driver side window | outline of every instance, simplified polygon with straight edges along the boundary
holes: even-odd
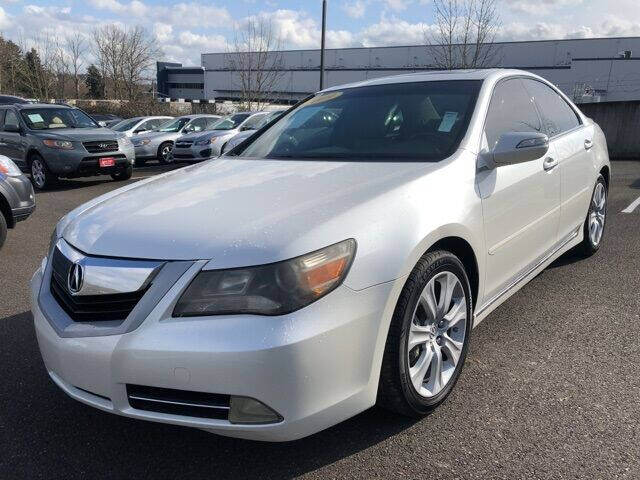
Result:
[[[485,133],[489,150],[493,149],[501,135],[508,132],[542,132],[542,126],[532,98],[524,88],[521,79],[513,78],[499,83],[494,89],[485,124]]]
[[[7,109],[4,123],[4,127],[11,125],[17,127],[19,126],[19,121],[17,117],[17,116],[13,110],[8,110]]]

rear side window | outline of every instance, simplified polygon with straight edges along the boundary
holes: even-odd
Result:
[[[18,127],[19,125],[19,121],[17,116],[14,111],[10,110],[7,110],[3,125],[5,127],[8,125],[12,125]]]
[[[551,88],[543,83],[535,80],[527,79],[522,81],[536,103],[541,113],[547,134],[551,137],[555,136],[570,130],[579,126],[580,122],[576,113],[562,97]]]
[[[525,89],[520,79],[514,78],[501,82],[495,87],[490,104],[485,125],[485,132],[489,149],[493,149],[502,134],[510,132],[542,132],[542,126],[531,97]]]

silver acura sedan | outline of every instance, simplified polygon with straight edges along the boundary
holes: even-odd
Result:
[[[573,249],[588,257],[601,248],[606,221],[610,167],[604,135],[563,93],[541,78],[515,69],[401,75],[328,89],[305,101],[225,157],[153,177],[101,196],[67,214],[56,227],[48,254],[31,280],[32,307],[38,343],[52,381],[71,397],[105,411],[134,418],[194,427],[225,435],[271,441],[294,440],[329,427],[377,404],[406,416],[424,416],[446,400],[460,376],[474,326],[563,253]]]

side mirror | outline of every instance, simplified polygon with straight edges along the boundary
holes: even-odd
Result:
[[[5,132],[16,133],[22,133],[22,130],[20,126],[18,125],[9,124],[4,126],[4,130]]]
[[[492,152],[488,153],[495,167],[518,164],[538,159],[542,157],[548,152],[549,146],[549,140],[546,134],[534,132],[508,132],[501,135]]]
[[[138,129],[133,132],[135,134],[139,134],[145,132],[146,132],[149,130],[145,128],[141,128],[143,129]]]

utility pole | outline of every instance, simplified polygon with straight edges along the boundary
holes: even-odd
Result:
[[[326,25],[326,21],[327,1],[323,0],[322,11],[322,26],[321,41],[320,64],[320,90],[323,90],[324,86],[325,66],[325,45]]]

